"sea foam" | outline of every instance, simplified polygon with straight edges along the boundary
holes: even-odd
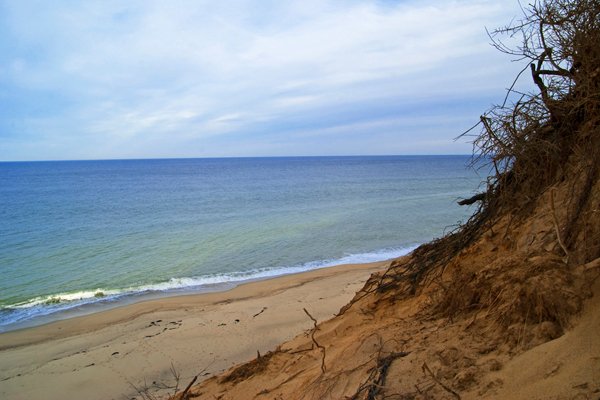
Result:
[[[367,263],[387,260],[405,255],[414,250],[416,246],[392,249],[384,249],[373,252],[351,254],[335,259],[314,261],[295,266],[285,266],[273,268],[263,268],[225,274],[216,274],[204,276],[174,278],[158,283],[117,289],[99,288],[92,290],[85,290],[68,293],[59,293],[33,298],[27,301],[8,305],[0,309],[0,331],[10,330],[11,325],[19,324],[37,317],[63,312],[75,308],[81,308],[81,314],[85,314],[84,306],[95,304],[113,304],[117,301],[127,297],[138,296],[144,300],[143,294],[160,293],[166,295],[184,293],[203,292],[221,289],[226,290],[246,281],[265,279],[339,265]]]

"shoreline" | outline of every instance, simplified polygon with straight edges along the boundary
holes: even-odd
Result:
[[[80,395],[87,398],[112,398],[127,395],[135,396],[132,385],[138,388],[146,382],[158,382],[151,385],[156,392],[165,394],[169,391],[159,385],[172,379],[169,369],[172,365],[182,373],[181,383],[201,371],[208,376],[223,371],[232,365],[255,357],[258,350],[262,355],[284,341],[294,337],[313,324],[302,311],[305,307],[320,321],[330,318],[359,291],[371,274],[383,270],[391,261],[387,260],[368,264],[346,264],[275,277],[268,279],[243,283],[227,291],[167,297],[130,304],[91,314],[53,322],[43,325],[0,333],[0,398],[60,399],[67,395]],[[103,387],[103,383],[111,382],[109,393],[98,393],[90,397],[89,387]]]
[[[232,298],[237,292],[244,293],[257,289],[261,290],[261,284],[273,281],[273,285],[286,278],[297,278],[305,283],[350,269],[370,268],[371,266],[389,264],[393,259],[372,262],[341,264],[323,267],[291,273],[260,278],[256,278],[234,282],[229,282],[218,289],[197,291],[190,289],[180,293],[170,291],[155,293],[141,294],[139,299],[126,299],[112,305],[101,305],[98,311],[66,310],[57,312],[56,314],[75,314],[46,322],[38,323],[4,331],[0,331],[0,351],[17,347],[40,343],[45,335],[53,339],[67,337],[68,333],[79,334],[95,330],[94,328],[80,330],[76,328],[84,325],[99,328],[104,324],[119,323],[129,314],[137,318],[142,315],[161,310],[167,311],[176,308],[178,304],[184,304],[200,302],[205,303],[224,301],[240,301],[246,298]],[[39,331],[41,332],[31,337],[32,341],[24,342],[16,339],[14,347],[5,343],[24,333]],[[310,281],[304,282],[303,276],[311,277]],[[94,307],[94,303],[84,305],[84,307]],[[5,336],[10,338],[5,341]],[[263,294],[258,292],[257,296]]]
[[[266,280],[275,279],[283,276],[300,274],[320,269],[336,267],[342,265],[367,264],[387,261],[410,254],[418,245],[412,245],[407,247],[397,248],[385,248],[371,252],[348,255],[337,259],[314,261],[294,266],[252,271],[245,277],[235,272],[230,275],[226,274],[222,275],[222,281],[210,282],[212,277],[171,278],[177,280],[190,280],[204,283],[191,284],[161,289],[167,282],[143,285],[138,288],[132,287],[128,289],[106,289],[84,290],[79,292],[40,296],[29,301],[37,305],[44,301],[43,297],[49,300],[67,298],[63,307],[52,311],[36,313],[29,317],[0,325],[0,335],[6,333],[42,326],[56,322],[98,313],[143,302],[173,297],[189,296],[225,292],[244,284]],[[79,294],[88,295],[81,298],[75,298]],[[101,296],[94,295],[94,292],[101,293]],[[379,256],[384,258],[374,258]]]

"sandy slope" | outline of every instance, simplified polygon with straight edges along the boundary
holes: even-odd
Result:
[[[342,314],[279,346],[276,351],[213,377],[192,388],[189,394],[200,399],[498,399],[596,399],[600,398],[600,258],[583,263],[576,261],[597,250],[598,236],[584,237],[579,248],[571,248],[570,259],[565,258],[557,240],[557,224],[568,218],[567,207],[571,186],[566,183],[541,196],[530,209],[530,213],[517,219],[509,215],[501,218],[475,241],[464,248],[446,264],[442,274],[413,294],[408,286],[394,285],[394,273],[406,270],[415,256],[408,256],[395,261],[387,274],[373,275]],[[592,233],[596,232],[600,218],[600,183],[592,185],[589,206],[581,211]],[[548,196],[555,196],[556,210],[552,208]]]
[[[498,379],[504,382],[503,387],[496,393],[495,398],[518,399],[540,399],[557,398],[568,399],[572,398],[589,399],[600,399],[600,280],[596,280],[593,290],[593,298],[588,301],[582,314],[573,322],[574,326],[572,330],[567,331],[563,336],[534,348],[516,357],[507,363],[501,371],[491,374],[490,379]]]
[[[379,378],[377,371],[386,359],[390,362],[379,393],[391,399],[453,399],[457,398],[524,399],[597,399],[600,394],[600,280],[596,280],[593,290],[593,297],[584,304],[583,311],[574,323],[574,327],[559,338],[514,354],[501,337],[488,334],[470,318],[457,321],[433,317],[421,311],[428,300],[426,295],[396,303],[394,308],[382,307],[367,297],[357,302],[344,314],[321,324],[315,334],[316,341],[325,348],[325,372],[321,370],[322,350],[315,346],[309,335],[303,334],[284,344],[275,352],[206,381],[191,391],[200,399],[332,399],[353,398],[362,386]],[[600,274],[599,261],[589,267],[588,273],[593,277]]]

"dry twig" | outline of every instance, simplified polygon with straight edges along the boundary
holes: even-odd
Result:
[[[384,346],[382,339],[378,334],[379,338],[379,347],[375,359],[375,366],[369,370],[369,374],[364,383],[360,385],[356,392],[350,399],[353,400],[358,400],[362,393],[366,393],[365,400],[374,400],[381,394],[382,390],[386,389],[385,385],[388,372],[391,365],[396,359],[407,356],[409,352],[402,351],[398,352],[392,352],[384,356],[382,355]]]
[[[304,311],[307,315],[313,322],[314,326],[310,334],[312,340],[315,345],[320,349],[322,353],[321,368],[321,369],[324,374],[326,370],[325,363],[326,351],[325,347],[319,344],[315,338],[315,333],[318,329],[317,324],[317,320],[305,309],[307,308],[303,308]]]
[[[426,371],[437,384],[438,384],[445,390],[449,393],[453,395],[456,399],[461,400],[461,398],[459,394],[443,383],[437,378],[428,366],[426,362],[422,365],[422,369],[425,374]]]
[[[198,377],[198,375],[196,375],[188,385],[182,393],[180,398],[183,400],[187,399],[187,396],[189,391],[192,386],[196,381]]]

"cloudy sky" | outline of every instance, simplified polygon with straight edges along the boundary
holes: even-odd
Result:
[[[187,157],[389,154],[442,154],[471,153],[471,144],[452,139],[473,124],[487,107],[503,100],[504,91],[521,67],[490,47],[485,29],[505,25],[520,12],[516,0],[417,1],[391,0],[330,0],[124,1],[0,1],[0,160],[31,160]]]

